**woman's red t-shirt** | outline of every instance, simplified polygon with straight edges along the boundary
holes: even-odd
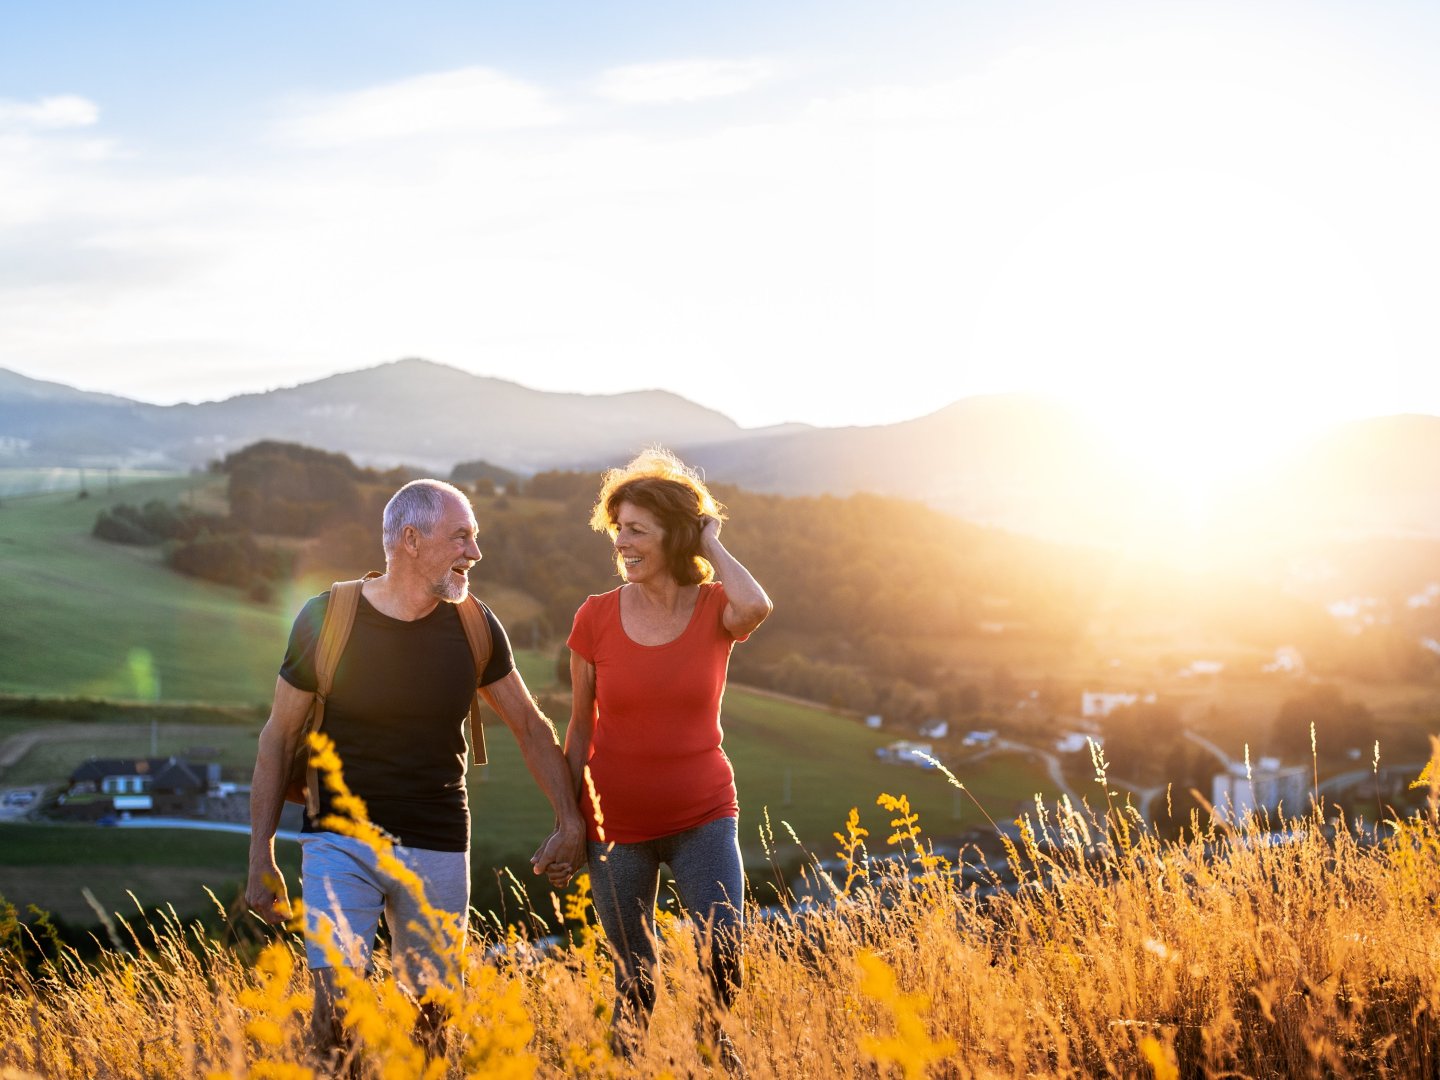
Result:
[[[721,704],[733,639],[722,623],[727,597],[720,582],[702,584],[691,620],[679,638],[658,646],[637,645],[623,630],[620,611],[620,589],[587,598],[577,612],[567,645],[595,668],[597,713],[588,763],[600,805],[605,841],[635,843],[666,836],[739,813],[733,771],[722,749]],[[590,799],[581,793],[591,840],[600,840]]]

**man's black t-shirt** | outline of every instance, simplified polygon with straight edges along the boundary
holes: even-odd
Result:
[[[339,663],[321,729],[334,740],[346,785],[366,803],[370,820],[406,846],[442,851],[468,850],[470,823],[465,783],[466,751],[464,724],[476,682],[471,652],[455,605],[442,602],[429,615],[409,623],[380,613],[361,595],[353,628]],[[280,675],[300,691],[315,692],[315,649],[329,596],[329,591],[308,601],[294,623]],[[509,640],[498,620],[485,608],[493,640],[492,655],[479,684],[488,685],[508,675],[515,667]],[[331,812],[330,794],[321,783],[320,818]],[[307,815],[304,831],[320,831]]]

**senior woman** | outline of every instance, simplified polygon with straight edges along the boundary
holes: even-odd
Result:
[[[655,1004],[655,909],[662,863],[668,865],[685,909],[696,922],[709,948],[701,947],[717,1010],[728,1009],[742,982],[741,936],[744,882],[737,832],[738,803],[731,764],[722,749],[721,704],[732,645],[747,638],[772,612],[765,590],[719,540],[724,512],[700,478],[669,451],[653,449],[605,475],[590,525],[612,537],[622,586],[589,598],[578,609],[570,636],[573,707],[564,748],[590,828],[588,849],[593,901],[615,961],[616,996],[614,1045],[622,1054],[632,1052]],[[739,1065],[712,1012],[709,1032],[727,1065]]]

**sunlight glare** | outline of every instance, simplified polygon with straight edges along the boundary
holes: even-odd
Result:
[[[1097,45],[1088,66],[1042,65],[1053,57],[1027,58],[1028,95],[999,151],[1025,159],[1037,180],[1024,216],[995,192],[994,214],[1016,233],[1006,255],[983,285],[967,353],[979,364],[1005,373],[1006,388],[1052,393],[1076,405],[1101,425],[1130,459],[1201,512],[1215,488],[1266,462],[1329,423],[1393,405],[1396,386],[1377,359],[1396,355],[1384,284],[1371,276],[1365,228],[1339,210],[1345,189],[1361,184],[1366,163],[1338,160],[1326,125],[1355,122],[1353,102],[1340,113],[1315,58],[1278,61],[1284,53],[1227,54],[1212,38],[1189,46],[1169,38],[1150,52],[1132,49],[1122,56]]]

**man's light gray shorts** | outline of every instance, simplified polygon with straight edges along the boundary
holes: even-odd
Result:
[[[376,853],[360,840],[331,832],[302,834],[302,886],[305,914],[307,964],[312,970],[336,966],[324,947],[327,943],[339,947],[345,966],[368,971],[376,932],[383,912],[390,935],[392,964],[401,986],[418,993],[436,978],[460,980],[462,972],[450,972],[446,953],[458,958],[467,925],[470,884],[468,852],[447,852],[395,846],[392,854],[423,882],[423,902],[442,913],[439,926],[432,926],[417,895],[379,867]]]

